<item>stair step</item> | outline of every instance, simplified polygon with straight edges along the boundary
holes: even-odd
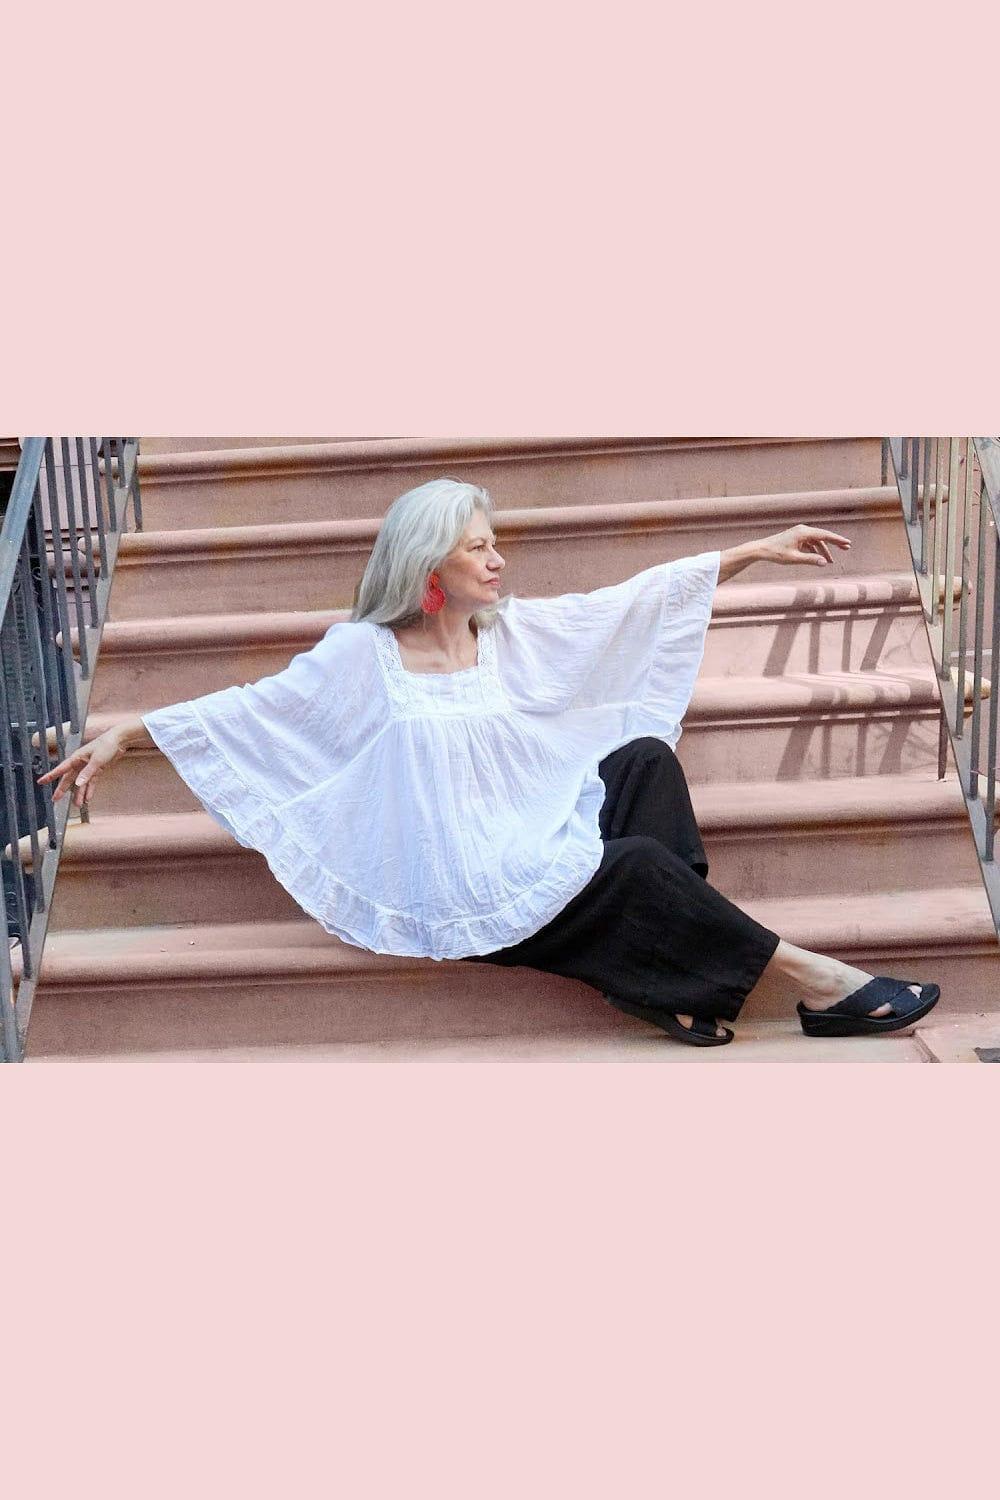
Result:
[[[139,466],[144,519],[148,529],[241,525],[249,519],[303,521],[349,516],[381,517],[397,495],[444,472],[487,487],[498,507],[585,506],[609,500],[642,501],[701,495],[743,495],[877,485],[880,481],[881,443],[878,438],[822,437],[710,438],[688,437],[487,438],[451,439],[399,438],[340,440],[214,451],[149,453],[142,449]]]
[[[938,1021],[936,1008],[914,1032],[913,1038],[926,1061],[940,1063],[979,1063],[983,1061],[976,1049],[1000,1049],[1000,1015],[982,1006],[975,1014],[947,1016]]]
[[[177,453],[190,455],[225,450],[251,450],[264,448],[287,447],[297,448],[306,445],[367,441],[372,439],[340,438],[325,436],[242,436],[142,437],[140,441],[141,452],[144,457],[159,454]]]
[[[506,505],[495,514],[495,527],[505,562],[504,591],[530,597],[590,589],[622,580],[668,556],[729,547],[752,536],[803,522],[836,530],[852,538],[852,557],[863,557],[866,571],[907,571],[911,566],[896,489],[878,487],[750,496],[707,497],[512,509]],[[269,524],[233,524],[158,531],[147,516],[145,531],[123,533],[116,564],[111,602],[113,620],[177,613],[261,611],[294,603],[300,609],[350,609],[383,517],[334,519],[329,516],[293,523],[284,510]],[[755,565],[755,583],[789,582],[789,568],[773,563]],[[839,557],[825,576],[835,578]]]
[[[924,775],[937,769],[940,701],[935,669],[929,666],[873,672],[828,672],[777,677],[703,678],[697,683],[677,751],[689,782],[799,781],[877,775]],[[966,682],[966,711],[971,711],[972,683]],[[984,682],[981,693],[986,697],[990,686]]]
[[[933,667],[910,667],[886,672],[830,672],[779,677],[701,678],[696,685],[677,752],[690,783],[775,780],[786,782],[872,775],[920,775],[937,771],[939,695]],[[107,698],[118,693],[106,659],[97,668],[84,737],[87,742],[127,717],[261,675],[242,676],[239,653],[228,661],[232,670],[218,681],[218,656],[180,655],[175,676],[136,673],[127,705],[106,709]],[[164,761],[159,751],[133,750],[102,775],[101,790],[106,811],[183,811],[197,805],[166,782],[178,779],[172,767],[152,764]],[[971,706],[972,682],[966,681],[966,703]]]
[[[723,584],[717,589],[701,672],[703,676],[740,677],[927,667],[929,660],[927,637],[913,573],[843,576],[826,581],[752,585]],[[350,619],[347,609],[198,614],[110,621],[104,628],[100,661],[91,699],[92,712],[113,712],[144,699],[160,704],[263,678],[283,670],[294,654],[312,648],[333,624]]]
[[[705,841],[711,883],[736,903],[779,896],[807,889],[816,895],[840,895],[847,870],[855,894],[910,889],[929,900],[935,887],[976,883],[978,866],[964,801],[957,781],[886,776],[824,782],[697,785],[691,796]],[[203,921],[295,920],[302,911],[272,873],[263,854],[242,847],[204,810],[178,814],[102,815],[98,809],[89,824],[68,823],[49,931],[97,928],[112,924],[125,927]],[[22,864],[32,866],[28,837],[22,840]]]
[[[844,532],[853,549],[824,571],[765,566],[717,591],[702,669],[679,749],[708,851],[711,883],[789,941],[878,972],[941,983],[943,1000],[930,1019],[939,1029],[990,1001],[1000,1024],[1000,954],[957,781],[936,781],[939,699],[895,487],[879,485],[878,439],[262,439],[210,440],[198,451],[144,450],[140,465],[146,529],[123,536],[85,735],[88,740],[123,716],[273,674],[345,617],[388,504],[407,488],[445,471],[488,485],[494,498],[507,590],[525,597],[602,587],[664,559],[727,546],[803,521]],[[69,823],[29,1041],[30,1059],[267,1060],[922,1061],[930,1055],[919,1035],[840,1040],[802,1038],[786,988],[765,979],[747,1002],[735,1046],[705,1051],[673,1045],[652,1027],[616,1011],[591,987],[534,971],[377,955],[339,940],[302,912],[257,852],[240,847],[207,813],[159,751],[136,749],[103,776],[91,824]]]
[[[621,1016],[589,985],[526,968],[500,969],[454,961],[396,958],[344,944],[310,920],[56,931],[47,938],[32,1022],[33,1054],[163,1048],[338,1043],[374,1043],[569,1032],[596,1035],[625,1031]],[[935,1014],[978,1009],[985,995],[1000,1010],[1000,950],[982,884],[923,893],[902,891],[874,895],[747,902],[749,913],[793,944],[841,958],[871,972],[940,983],[943,996]],[[788,1015],[792,1005],[785,988],[765,977],[745,1006],[746,1019]],[[11,954],[16,979],[20,972],[20,949]]]
[[[206,1047],[198,1044],[159,1050],[144,1048],[121,1052],[40,1053],[33,1045],[26,1060],[30,1063],[102,1062],[205,1063],[638,1063],[653,1064],[788,1063],[922,1063],[930,1060],[921,1044],[920,1029],[908,1034],[844,1039],[805,1038],[796,1019],[738,1022],[734,1043],[720,1048],[698,1049],[674,1043],[655,1028],[638,1021],[620,1025],[611,1034],[540,1034],[530,1037],[512,1036],[373,1042],[296,1043]]]

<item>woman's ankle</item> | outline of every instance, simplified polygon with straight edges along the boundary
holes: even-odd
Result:
[[[821,1008],[839,1000],[867,981],[872,976],[839,960],[797,947],[782,940],[771,959],[771,964],[781,976],[795,987],[803,1004],[807,1007]]]

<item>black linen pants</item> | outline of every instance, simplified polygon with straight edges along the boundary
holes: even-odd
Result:
[[[681,764],[664,740],[643,736],[611,753],[597,767],[608,791],[598,820],[605,854],[591,881],[543,928],[517,944],[467,959],[509,966],[527,966],[577,979],[598,988],[616,1008],[659,1025],[663,1012],[733,1020],[779,944],[779,936],[755,921],[707,882],[708,864]]]

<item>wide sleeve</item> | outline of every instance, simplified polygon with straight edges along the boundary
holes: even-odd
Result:
[[[154,741],[214,819],[247,846],[261,848],[261,829],[254,826],[258,814],[276,812],[297,796],[338,775],[384,725],[385,703],[365,625],[338,621],[314,647],[295,656],[286,668],[271,676],[142,713],[140,717]]]
[[[505,689],[515,707],[538,712],[560,712],[604,706],[641,706],[666,738],[675,742],[700,669],[722,555],[716,550],[655,565],[622,582],[591,591],[538,599],[506,598],[496,621],[504,639],[501,658]]]

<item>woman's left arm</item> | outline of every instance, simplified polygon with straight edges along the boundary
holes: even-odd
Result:
[[[835,546],[845,550],[850,548],[850,541],[845,537],[832,531],[803,524],[799,524],[775,535],[735,546],[721,551],[718,581],[724,582],[753,563],[765,561],[786,564],[800,564],[824,566],[833,560],[829,547]]]

